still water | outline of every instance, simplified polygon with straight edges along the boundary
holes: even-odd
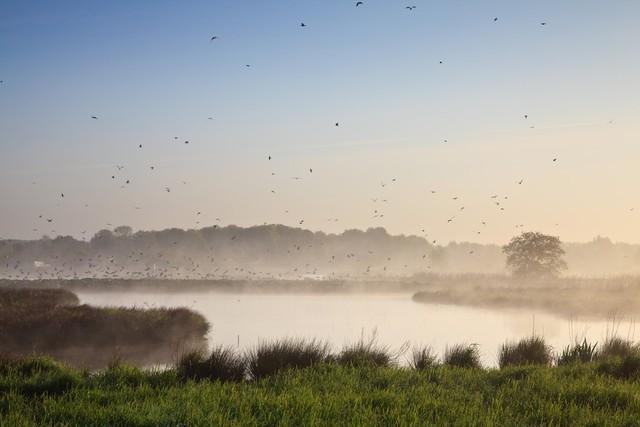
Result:
[[[507,340],[516,340],[534,333],[544,336],[557,352],[576,339],[602,342],[606,336],[616,334],[621,337],[635,339],[635,324],[633,319],[568,319],[541,312],[522,310],[494,310],[448,305],[435,305],[412,302],[411,295],[374,295],[368,294],[330,295],[275,295],[253,294],[192,293],[178,294],[126,293],[122,294],[80,293],[81,303],[100,306],[155,307],[186,307],[202,313],[211,324],[209,340],[212,345],[222,344],[246,349],[262,341],[286,337],[314,338],[327,341],[335,350],[376,332],[378,342],[396,349],[407,341],[412,345],[430,345],[440,356],[448,346],[460,343],[474,343],[479,345],[484,365],[496,366],[498,347]],[[406,360],[407,354],[399,360]]]

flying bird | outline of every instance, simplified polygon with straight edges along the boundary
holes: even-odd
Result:
[[[210,41],[214,41],[214,40],[218,39],[218,36],[215,36],[215,35],[211,37],[210,40]]]
[[[355,6],[358,7],[361,5],[365,4],[364,3],[363,1],[360,1],[356,2]]]
[[[405,9],[407,9],[411,11],[414,11],[412,10],[416,9],[417,6],[406,6]]]
[[[496,22],[498,21],[498,17],[494,17],[493,21]]]
[[[303,22],[301,22],[300,26],[302,27],[306,27],[307,25]]]
[[[91,116],[92,119],[96,120],[99,118],[96,116]]]

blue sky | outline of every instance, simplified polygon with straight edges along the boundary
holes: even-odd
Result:
[[[413,1],[369,0],[356,9],[351,1],[125,1],[3,2],[0,29],[0,198],[0,236],[30,238],[46,234],[90,234],[108,224],[129,224],[138,229],[205,226],[216,222],[248,225],[276,222],[334,232],[353,227],[384,226],[394,233],[422,234],[422,229],[439,242],[462,240],[503,243],[521,227],[551,232],[567,240],[587,240],[599,233],[621,240],[640,242],[639,137],[640,61],[638,54],[640,3],[633,1]],[[500,211],[489,196],[502,196],[504,211]],[[39,215],[55,219],[45,224]]]

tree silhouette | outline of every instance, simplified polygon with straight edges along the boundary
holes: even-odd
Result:
[[[507,256],[506,265],[512,271],[515,276],[526,277],[554,276],[558,275],[561,270],[567,269],[567,264],[562,258],[565,253],[561,246],[561,242],[558,237],[546,235],[536,232],[526,232],[517,237],[512,238],[508,245],[503,246],[502,250]]]

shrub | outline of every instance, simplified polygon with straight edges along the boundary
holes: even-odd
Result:
[[[459,344],[446,349],[444,355],[443,362],[446,366],[465,368],[479,368],[481,367],[479,350],[477,345],[469,345]]]
[[[412,352],[411,357],[409,360],[409,365],[412,369],[417,370],[424,370],[431,367],[435,366],[437,363],[437,357],[430,347],[424,347],[414,348]]]
[[[562,353],[558,356],[557,363],[560,366],[575,363],[588,363],[595,360],[597,356],[597,343],[593,344],[587,342],[586,337],[581,344],[577,342],[572,345],[569,345],[563,349]]]
[[[235,352],[232,348],[219,346],[213,349],[207,358],[202,351],[192,351],[185,354],[181,357],[177,364],[176,369],[178,377],[182,380],[200,380],[241,381],[245,378],[246,364],[243,358]]]
[[[551,348],[547,345],[542,337],[532,336],[533,337],[525,338],[516,343],[506,343],[501,346],[499,353],[499,364],[500,368],[511,366],[534,365],[550,365],[553,359]]]
[[[259,379],[276,373],[286,369],[299,368],[304,368],[328,361],[330,353],[328,344],[316,340],[306,341],[302,339],[284,339],[271,342],[267,342],[260,344],[253,349],[248,351],[246,357],[246,361],[249,375],[253,379]]]

